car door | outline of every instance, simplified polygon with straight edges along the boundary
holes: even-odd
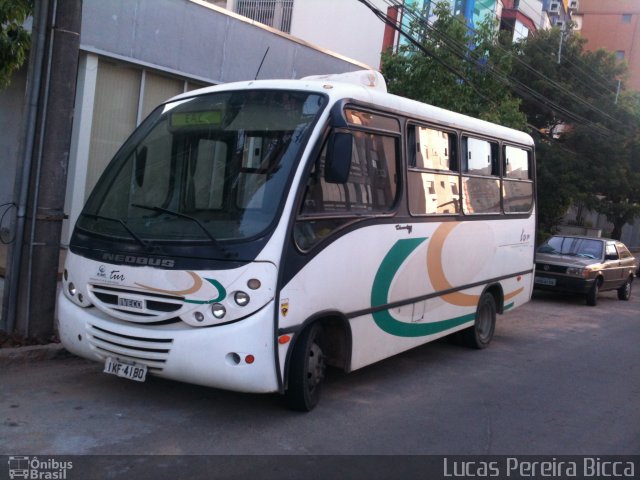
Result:
[[[619,254],[617,250],[614,242],[607,242],[605,246],[605,259],[603,271],[604,281],[602,289],[609,289],[616,288],[623,283],[623,274],[624,270],[621,263]]]
[[[616,247],[620,257],[621,266],[622,274],[622,280],[623,282],[631,275],[635,272],[636,268],[635,260],[633,256],[622,242],[617,242]]]

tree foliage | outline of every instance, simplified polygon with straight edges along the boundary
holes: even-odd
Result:
[[[619,238],[623,224],[632,222],[640,212],[640,95],[625,92],[626,64],[617,60],[614,54],[601,50],[593,52],[584,50],[586,41],[576,34],[563,33],[557,28],[539,31],[524,41],[512,44],[498,33],[495,25],[487,21],[471,33],[463,19],[452,16],[448,5],[442,3],[436,7],[437,20],[432,24],[418,23],[411,29],[418,42],[383,55],[382,71],[387,79],[390,92],[531,133],[536,143],[539,227],[544,232],[551,233],[573,203],[606,215],[614,227],[610,235]]]
[[[572,204],[578,204],[604,215],[613,225],[613,230],[606,233],[616,238],[620,238],[624,224],[631,223],[640,212],[638,193],[640,189],[640,179],[633,150],[637,142],[640,120],[640,104],[632,102],[638,97],[625,96],[616,103],[619,91],[618,80],[624,81],[627,66],[616,59],[614,54],[601,49],[594,52],[584,50],[585,40],[578,35],[565,35],[558,28],[539,32],[518,45],[518,54],[526,63],[517,63],[513,76],[542,94],[542,98],[524,98],[522,105],[529,122],[547,135],[545,142],[551,148],[545,148],[538,142],[537,160],[538,164],[540,228],[549,228],[558,221],[558,210],[566,209]],[[555,195],[550,199],[544,193],[549,185],[554,185]]]
[[[24,28],[24,23],[31,14],[33,6],[33,0],[0,0],[0,89],[6,88],[9,84],[14,71],[21,67],[27,58],[30,46],[30,32]]]
[[[505,86],[499,80],[500,76],[508,75],[511,69],[511,54],[500,45],[499,33],[492,22],[484,23],[471,35],[464,18],[451,16],[447,4],[438,4],[435,9],[437,20],[429,25],[422,23],[414,25],[411,32],[417,44],[411,43],[401,47],[397,54],[389,52],[382,54],[382,72],[387,81],[389,92],[510,127],[522,129],[526,127],[526,119],[520,110],[520,101],[505,90]]]

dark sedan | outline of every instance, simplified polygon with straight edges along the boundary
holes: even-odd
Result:
[[[617,290],[619,300],[629,300],[636,269],[635,259],[623,243],[611,239],[558,235],[552,237],[538,248],[536,254],[536,270],[534,284],[535,288],[540,289],[585,294],[587,305],[596,306],[599,291]]]

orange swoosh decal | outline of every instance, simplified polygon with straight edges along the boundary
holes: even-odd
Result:
[[[161,289],[144,285],[136,282],[135,285],[148,290],[155,292],[176,295],[186,295],[191,294],[199,290],[202,286],[203,282],[202,278],[193,272],[187,271],[186,273],[192,277],[194,283],[190,288],[183,290],[169,290]]]
[[[454,288],[446,278],[442,261],[443,256],[442,252],[445,240],[449,234],[459,223],[454,222],[448,222],[442,224],[437,228],[432,237],[427,252],[427,268],[430,280],[436,292]],[[478,306],[479,295],[471,295],[457,292],[442,296],[442,299],[451,304],[459,306]]]
[[[459,223],[455,222],[448,222],[442,224],[437,228],[432,237],[427,252],[427,269],[429,277],[435,291],[441,291],[454,288],[445,276],[444,269],[442,262],[443,257],[442,252],[445,241],[449,234]],[[454,292],[440,297],[447,302],[454,305],[468,307],[477,307],[480,296],[458,292]],[[524,290],[520,288],[512,292],[504,295],[505,302],[516,296]]]
[[[525,288],[520,288],[516,290],[515,291],[505,295],[504,299],[506,303],[506,301],[511,299],[521,293],[524,289]]]

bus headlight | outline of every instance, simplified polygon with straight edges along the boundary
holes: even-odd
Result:
[[[234,296],[234,299],[237,305],[243,307],[247,305],[250,301],[250,296],[246,293],[242,291],[237,291]]]
[[[222,319],[226,314],[226,309],[223,304],[217,303],[216,303],[211,306],[211,310],[214,317],[218,319]]]

